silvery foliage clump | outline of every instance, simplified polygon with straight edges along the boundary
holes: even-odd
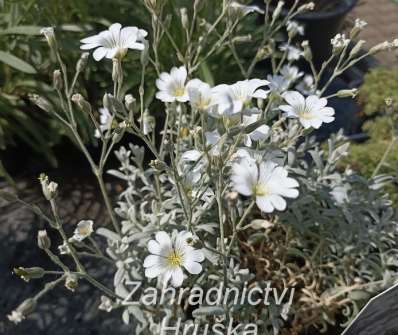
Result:
[[[84,52],[76,67],[76,73],[70,83],[52,28],[42,30],[59,63],[60,69],[54,72],[54,86],[65,109],[55,112],[44,98],[32,95],[32,100],[41,108],[58,118],[73,135],[97,178],[109,216],[110,226],[98,227],[91,219],[80,221],[71,237],[64,229],[57,205],[58,184],[41,175],[40,179],[44,195],[51,205],[51,216],[36,206],[30,207],[62,236],[63,244],[54,247],[45,230],[38,232],[38,244],[59,267],[59,271],[49,271],[36,267],[15,269],[16,274],[26,280],[56,275],[37,295],[26,300],[9,315],[9,320],[18,323],[31,313],[43,295],[63,282],[70,291],[78,291],[79,280],[86,280],[102,293],[99,308],[105,311],[120,310],[124,322],[131,325],[134,334],[161,334],[163,321],[206,324],[235,322],[255,324],[260,334],[297,333],[313,325],[325,329],[343,318],[348,322],[371,293],[392,285],[396,276],[397,242],[396,215],[383,189],[390,177],[380,176],[367,180],[339,164],[350,148],[341,132],[321,144],[312,136],[313,130],[333,122],[335,111],[327,105],[330,97],[354,97],[357,90],[343,90],[329,96],[324,95],[332,80],[368,55],[398,47],[397,41],[380,43],[364,54],[359,52],[365,42],[360,41],[349,48],[350,41],[356,39],[366,24],[358,19],[349,36],[339,35],[332,40],[333,55],[319,71],[315,68],[308,42],[296,46],[295,37],[303,33],[303,28],[293,20],[296,15],[313,7],[296,3],[286,16],[282,16],[282,2],[271,12],[267,0],[264,9],[232,1],[224,1],[216,8],[218,15],[212,23],[200,16],[204,1],[195,1],[191,8],[181,8],[179,26],[187,39],[186,53],[176,42],[169,28],[165,3],[151,0],[144,0],[145,5],[152,17],[152,31],[113,24],[105,31],[82,40],[82,49],[92,50],[95,61],[113,62],[113,93],[105,93],[98,119],[95,109],[76,89],[79,76],[87,68],[88,54]],[[161,292],[162,288],[200,288],[205,292],[222,284],[224,288],[266,287],[270,283],[275,289],[294,288],[294,296],[272,297],[263,308],[247,303],[190,304],[186,294],[179,303],[169,295],[153,306],[137,301],[150,289]],[[227,50],[231,53],[241,73],[241,80],[235,83],[212,85],[199,79],[198,68],[213,54]],[[250,43],[253,37],[238,35],[247,17],[258,14],[265,16],[264,35],[250,63],[239,57],[239,43]],[[102,149],[97,163],[82,143],[74,114],[89,113]],[[123,62],[128,52],[140,52],[141,82],[139,89],[128,94],[123,91]],[[114,287],[107,287],[89,274],[80,256],[83,249],[88,256],[114,264]],[[121,164],[119,168],[107,172],[126,183],[114,206],[103,180],[107,160],[114,153]],[[158,58],[158,44],[165,38],[175,50],[174,68],[165,68]],[[257,78],[251,78],[256,66],[261,60],[271,60],[272,71]],[[115,147],[126,134],[138,136],[144,144]],[[313,75],[304,75],[295,64],[304,58],[310,65]],[[158,74],[157,82],[146,82],[146,71],[152,65]],[[338,60],[328,82],[321,81],[327,67]],[[288,40],[282,43],[275,40],[276,33],[285,32]],[[63,261],[64,257],[72,257],[75,267],[68,267]],[[23,202],[11,194],[2,194],[9,199]],[[160,109],[164,116],[155,118],[154,113]],[[102,250],[99,240],[106,241],[106,249]],[[210,36],[217,39],[208,43]]]

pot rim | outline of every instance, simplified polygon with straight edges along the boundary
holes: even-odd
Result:
[[[331,11],[315,11],[303,13],[296,16],[293,20],[309,20],[314,21],[323,19],[327,19],[334,18],[341,15],[344,15],[351,11],[357,4],[359,0],[344,0],[339,4],[338,4],[337,8]],[[285,16],[288,12],[289,11],[287,9],[283,9],[282,12]]]

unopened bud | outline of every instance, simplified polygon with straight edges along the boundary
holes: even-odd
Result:
[[[61,90],[63,86],[62,77],[61,71],[58,69],[53,72],[53,87],[57,90]]]
[[[72,95],[71,99],[79,108],[81,110],[86,113],[91,113],[91,106],[89,102],[85,100],[83,96],[81,94],[77,93],[77,94]]]
[[[50,249],[51,245],[51,241],[48,235],[46,230],[40,230],[38,231],[37,240],[39,248],[45,250]]]
[[[299,7],[298,6],[297,12],[299,13],[303,12],[312,11],[315,9],[315,4],[314,2],[310,2],[310,3],[305,4]]]
[[[50,182],[47,175],[43,174],[42,173],[39,177],[39,180],[41,184],[43,194],[48,201],[49,201],[55,198],[57,194],[58,184],[54,182]]]
[[[242,36],[237,36],[232,39],[232,42],[235,43],[247,43],[252,41],[252,35],[250,34]]]
[[[29,97],[30,101],[36,105],[43,110],[49,113],[52,111],[52,107],[50,103],[45,99],[36,94],[29,94]]]
[[[128,111],[132,113],[134,113],[134,112],[136,105],[136,100],[133,95],[129,94],[125,96],[125,106]]]
[[[306,60],[310,62],[313,58],[312,50],[311,49],[308,41],[303,41],[301,45],[303,49],[303,55]]]
[[[273,10],[272,20],[272,24],[278,19],[281,13],[283,7],[285,3],[284,1],[279,1],[274,11]]]
[[[17,267],[19,268],[14,268],[14,273],[22,279],[27,282],[32,279],[39,279],[43,277],[45,273],[44,269],[40,267],[35,267],[29,268]]]
[[[149,42],[146,40],[143,41],[144,46],[144,50],[142,50],[140,58],[141,64],[144,69],[147,65],[149,61]]]
[[[226,195],[226,199],[231,207],[235,206],[239,197],[238,193],[235,191],[231,191],[233,192],[228,192]]]
[[[372,55],[382,51],[385,51],[391,49],[391,43],[387,41],[380,43],[377,45],[371,48],[369,52]]]
[[[336,95],[340,98],[344,98],[349,97],[354,98],[356,97],[358,93],[358,89],[354,88],[355,89],[342,90],[338,91]]]
[[[189,24],[188,13],[187,8],[184,7],[180,9],[181,21],[181,23],[184,29],[187,30],[189,29]]]
[[[355,21],[354,27],[352,29],[350,33],[350,38],[353,39],[357,37],[367,25],[367,22],[366,22],[362,20],[357,18]]]
[[[85,68],[88,62],[89,54],[88,52],[83,52],[81,56],[76,65],[76,70],[78,73],[82,72]]]
[[[355,56],[359,53],[363,46],[366,42],[363,40],[359,40],[355,46],[353,48],[350,53],[350,57],[354,57]]]
[[[72,274],[68,274],[65,281],[65,287],[69,290],[73,292],[77,289],[78,285],[78,279],[76,275]]]

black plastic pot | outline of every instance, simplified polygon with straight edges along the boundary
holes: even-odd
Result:
[[[295,21],[297,21],[305,26],[305,34],[302,40],[308,40],[314,55],[314,63],[319,67],[324,61],[330,57],[332,49],[331,46],[331,40],[342,28],[345,18],[358,2],[358,0],[329,0],[337,3],[335,9],[326,11],[314,11],[301,14],[295,17]],[[281,15],[287,15],[288,11],[287,9],[283,10]],[[264,2],[262,0],[258,0],[255,2],[259,5]]]
[[[337,0],[338,4],[334,10],[325,12],[320,11],[318,12],[309,12],[297,16],[296,20],[305,26],[305,34],[304,39],[309,41],[314,57],[314,61],[317,66],[320,66],[324,61],[330,57],[332,51],[331,40],[341,30],[346,17],[349,13],[357,4],[358,0]]]

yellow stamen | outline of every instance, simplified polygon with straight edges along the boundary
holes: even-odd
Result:
[[[175,88],[174,92],[174,96],[179,97],[183,96],[185,93],[185,89],[182,87],[178,87],[176,88]]]
[[[261,184],[258,184],[253,187],[253,193],[257,196],[265,196],[269,194],[269,191],[266,186]]]
[[[167,259],[168,264],[173,267],[177,267],[182,265],[183,259],[182,254],[174,250],[166,257]]]

